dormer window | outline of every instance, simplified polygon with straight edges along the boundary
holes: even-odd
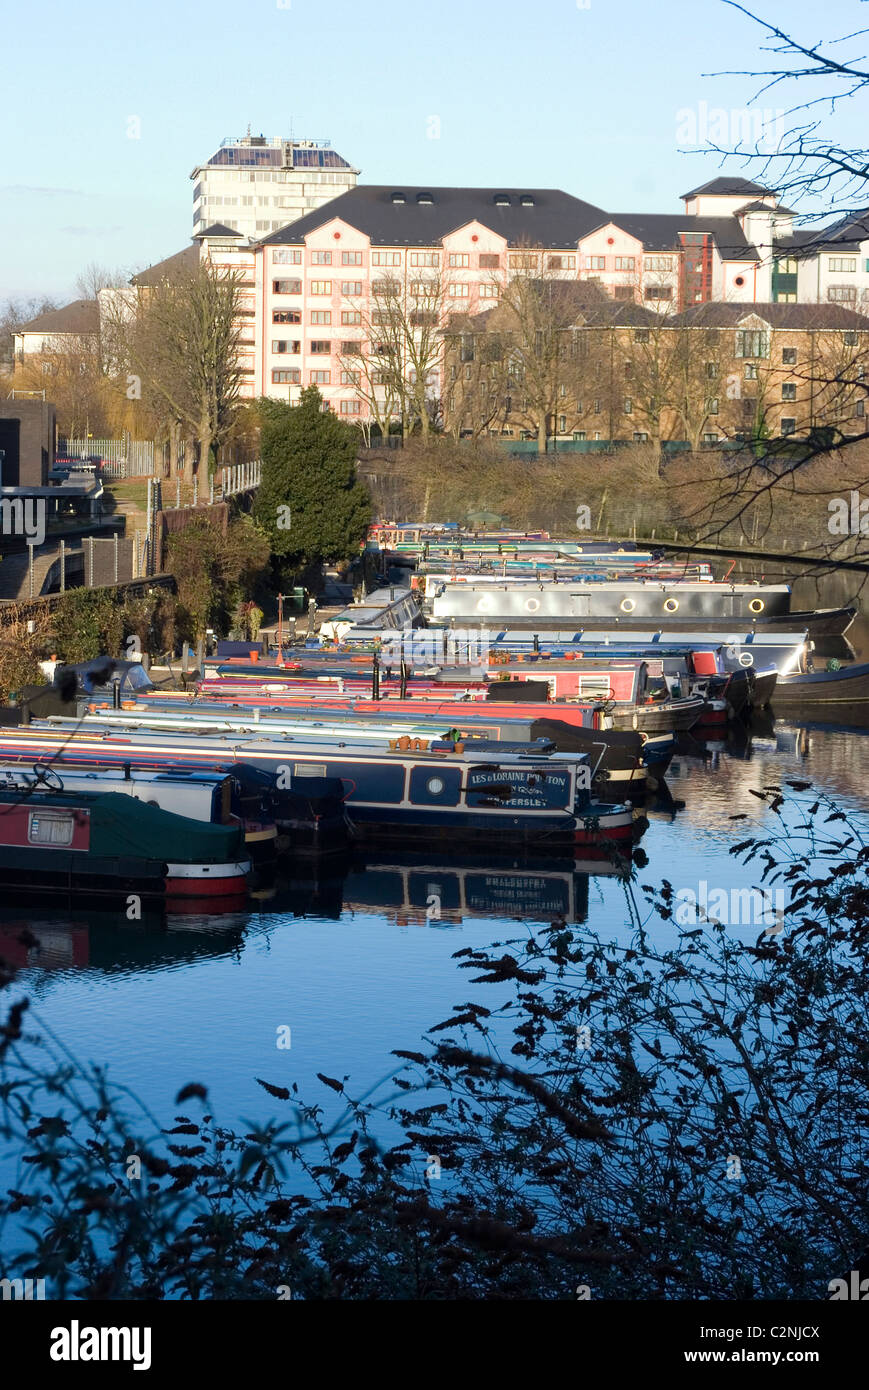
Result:
[[[506,194],[498,193],[494,195],[493,201],[495,206],[510,206],[510,197]]]
[[[434,200],[430,192],[421,192],[417,194],[417,203],[420,205],[433,205]]]
[[[534,198],[530,195],[527,194],[520,197],[520,205],[524,207],[534,207]]]
[[[406,195],[402,192],[397,191],[392,193],[391,198],[392,203],[397,205],[406,203]]]

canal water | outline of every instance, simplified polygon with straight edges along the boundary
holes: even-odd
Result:
[[[795,805],[776,813],[752,791],[799,781],[828,796],[869,835],[869,731],[766,720],[717,744],[685,740],[667,773],[667,788],[644,808],[649,823],[639,844],[649,862],[634,871],[633,889],[605,863],[572,866],[562,862],[485,865],[441,856],[370,855],[366,861],[297,868],[249,910],[231,917],[174,917],[134,922],[94,912],[0,910],[0,953],[24,966],[10,997],[25,993],[32,1001],[28,1030],[51,1033],[79,1061],[104,1063],[112,1080],[132,1090],[166,1124],[175,1112],[172,1100],[183,1083],[200,1082],[209,1088],[209,1108],[223,1125],[273,1115],[277,1107],[255,1078],[286,1087],[297,1082],[301,1099],[323,1102],[330,1114],[341,1102],[317,1080],[317,1072],[343,1079],[356,1096],[387,1077],[396,1064],[393,1049],[417,1049],[426,1029],[450,1016],[453,1004],[477,997],[454,953],[524,934],[526,924],[563,917],[608,940],[630,935],[634,910],[648,916],[642,885],[668,881],[695,894],[756,885],[757,874],[729,853],[748,834],[779,834],[797,814]],[[0,1140],[0,1188],[25,1182]],[[730,929],[754,940],[763,925],[733,921]],[[652,918],[658,944],[670,944],[673,927]],[[28,945],[18,939],[25,923],[37,941]],[[491,1006],[496,992],[487,986],[481,1001]]]

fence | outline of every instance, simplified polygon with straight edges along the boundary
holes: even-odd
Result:
[[[85,439],[59,439],[57,453],[72,458],[100,458],[104,475],[111,477],[150,476],[155,472],[155,446],[153,441],[147,440],[142,441],[127,439],[95,439],[91,437]]]

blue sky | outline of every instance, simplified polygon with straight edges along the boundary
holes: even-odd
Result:
[[[0,179],[0,296],[42,293],[71,297],[76,274],[89,263],[136,270],[184,247],[191,233],[192,166],[205,160],[223,137],[245,132],[327,139],[360,170],[362,182],[557,186],[611,211],[677,211],[680,193],[720,171],[716,156],[684,153],[685,112],[696,112],[699,144],[702,106],[740,112],[758,85],[750,79],[710,74],[763,67],[758,26],[719,0],[539,0],[428,0],[425,4],[383,0],[150,0],[148,5],[89,0],[45,0],[28,8],[4,0],[4,37],[8,42],[0,116],[3,157]],[[821,11],[807,0],[759,0],[758,12],[812,42],[869,26],[869,7],[854,0],[827,0]],[[837,116],[836,135],[844,143],[865,143],[866,101]],[[850,57],[869,50],[869,35],[841,48]],[[787,103],[773,94],[759,104],[772,110]],[[727,172],[746,172],[730,160]]]

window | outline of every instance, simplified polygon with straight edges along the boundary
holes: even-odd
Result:
[[[331,340],[312,340],[310,343],[310,354],[331,354]]]
[[[346,250],[341,252],[341,264],[345,266],[361,266],[363,263],[363,256],[361,251],[352,251]]]
[[[511,254],[509,257],[509,265],[511,269],[533,269],[537,267],[537,256],[533,254]]]
[[[758,369],[756,364],[746,363],[744,366],[744,378],[747,380],[758,380]]]
[[[852,273],[856,271],[857,265],[856,257],[842,257],[830,256],[828,259],[828,269],[832,272],[837,272]]]
[[[649,341],[649,329],[637,329],[634,333],[634,341],[644,343]]]
[[[832,302],[856,302],[857,296],[857,290],[856,286],[828,286],[828,300]]]
[[[361,356],[362,352],[362,344],[361,340],[347,340],[341,342],[341,353],[345,356]]]
[[[496,285],[484,283],[479,286],[479,297],[495,299],[499,298],[499,287]]]
[[[332,282],[328,280],[312,280],[310,283],[310,293],[313,295],[331,295],[332,291]]]
[[[448,265],[452,268],[465,268],[469,267],[469,253],[449,253],[448,258]]]
[[[648,442],[648,436],[647,432],[635,431],[633,434],[633,442]]]
[[[362,323],[362,315],[360,311],[341,311],[341,321],[342,325],[357,325]]]
[[[711,398],[707,404],[707,414],[711,416],[715,416],[719,414],[719,402],[718,398]]]
[[[437,313],[433,310],[415,310],[410,313],[410,322],[413,327],[421,327],[425,326],[430,327],[436,326],[437,322]]]
[[[301,384],[301,373],[300,369],[272,369],[271,378],[273,384]]]
[[[360,296],[362,293],[362,282],[356,281],[341,281],[341,291],[342,295],[350,297],[355,296]]]
[[[855,417],[860,418],[864,417],[866,412],[865,407],[866,403],[863,398],[855,403],[854,414]]]
[[[28,817],[28,842],[32,844],[55,845],[71,845],[73,840],[76,813],[72,810],[39,809],[30,811]]]
[[[843,342],[845,346],[854,347],[858,345],[858,335],[856,331],[848,331],[843,334]]]
[[[371,256],[371,262],[373,266],[400,266],[401,262],[401,252],[396,252],[374,251]]]
[[[412,252],[410,255],[410,265],[413,267],[422,267],[435,268],[439,266],[440,262],[439,253],[435,252]]]
[[[716,379],[719,373],[719,368],[717,363],[713,362],[707,362],[705,365],[705,374],[708,379]]]
[[[291,309],[293,310],[272,310],[272,322],[275,324],[300,323],[302,317],[301,310]]]
[[[320,326],[324,325],[331,324],[331,311],[316,310],[311,312],[310,319],[311,324]]]
[[[586,266],[588,269],[599,270],[604,270],[606,266],[606,258],[603,256],[590,256],[586,258]]]
[[[361,374],[357,371],[347,370],[342,370],[340,376],[341,385],[346,385],[359,386]]]
[[[713,444],[718,442],[718,438],[717,434],[711,432],[703,434],[703,442],[707,444]]]
[[[574,441],[581,441],[587,439],[587,435],[586,431],[582,430],[583,431],[573,431],[573,437]]]
[[[624,413],[628,414],[632,413],[633,408],[632,399],[626,396],[623,403],[623,409]]]
[[[298,354],[301,350],[301,343],[297,340],[272,340],[272,352],[276,354]]]
[[[330,385],[331,374],[329,370],[319,369],[312,369],[309,374],[309,383],[319,385]]]
[[[782,436],[788,435],[794,432],[796,427],[796,420],[792,417],[782,417],[780,423],[780,430]]]
[[[782,390],[781,399],[784,401],[792,401],[796,400],[796,383],[786,382],[782,384],[781,392]]]
[[[601,402],[599,398],[595,398],[593,405],[593,414],[601,414]]]
[[[329,251],[313,251],[311,260],[314,265],[332,265],[332,253],[330,249]]]
[[[634,291],[632,286],[628,285],[617,286],[613,288],[613,295],[614,299],[622,301],[632,301],[634,297]]]
[[[735,339],[735,355],[739,358],[745,358],[754,357],[765,358],[769,356],[769,338],[767,332],[763,330],[741,330],[736,332]]]
[[[359,415],[361,412],[361,402],[358,400],[341,400],[339,406],[339,413],[343,415]]]
[[[673,267],[673,257],[666,255],[652,255],[644,257],[644,266],[647,271],[672,271]]]
[[[792,347],[782,349],[782,361],[783,365],[795,365],[797,362],[797,349]]]
[[[284,248],[274,248],[272,255],[272,263],[284,265],[291,264],[301,264],[302,260],[302,252],[299,250],[295,250]]]
[[[644,299],[652,301],[672,301],[673,297],[673,286],[646,286],[644,289]]]
[[[635,268],[635,257],[615,256],[615,269],[618,271],[633,271]]]
[[[797,263],[796,259],[790,258],[783,258],[774,262],[774,269],[781,274],[797,274]]]
[[[479,258],[479,269],[500,269],[500,254],[494,253],[480,253]]]
[[[454,298],[465,298],[469,297],[469,287],[468,283],[454,283],[449,285],[448,290],[449,297]]]
[[[551,270],[566,270],[575,269],[575,265],[576,259],[574,255],[549,255],[547,259],[547,268]]]
[[[278,279],[273,281],[273,293],[278,294],[300,294],[302,291],[302,284],[301,280],[293,279]]]
[[[390,278],[383,278],[372,282],[372,295],[381,297],[391,294],[397,294],[400,288],[399,282]]]
[[[426,297],[433,292],[437,287],[429,281],[417,280],[410,283],[410,293],[417,297]]]

